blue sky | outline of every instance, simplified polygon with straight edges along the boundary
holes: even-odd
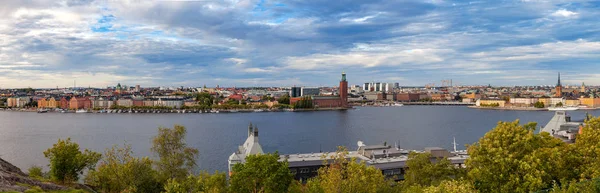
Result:
[[[347,73],[351,85],[366,82],[398,82],[403,85],[441,84],[440,80],[449,79],[460,85],[553,85],[556,81],[556,74],[561,71],[563,83],[574,85],[600,85],[600,1],[523,0],[517,1],[453,1],[439,0],[419,1],[393,0],[345,1],[302,0],[148,1],[41,0],[26,1],[8,0],[0,9],[0,74],[0,88],[31,87],[68,87],[76,80],[79,86],[103,87],[117,84],[152,86],[256,86],[335,86],[343,70]]]

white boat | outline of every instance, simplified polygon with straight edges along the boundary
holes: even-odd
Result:
[[[228,112],[235,113],[240,112],[237,110],[231,110]]]
[[[403,104],[399,103],[395,103],[391,106],[398,107],[405,106]]]
[[[254,110],[254,112],[263,112],[265,110],[261,109],[258,109]]]
[[[551,111],[574,111],[579,109],[579,107],[549,107],[548,110]]]
[[[77,110],[76,113],[88,113],[88,111],[84,109],[79,109],[81,110]]]

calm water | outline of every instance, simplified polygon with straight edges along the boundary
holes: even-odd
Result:
[[[136,156],[150,156],[151,139],[157,132],[159,126],[170,127],[174,124],[181,124],[188,128],[187,143],[201,151],[198,162],[201,169],[212,171],[217,170],[226,171],[228,157],[247,137],[247,126],[249,122],[258,125],[260,133],[260,142],[266,152],[278,151],[282,153],[306,153],[322,151],[334,151],[338,145],[344,145],[352,149],[356,148],[356,141],[361,140],[368,144],[382,143],[386,141],[391,144],[398,140],[403,149],[420,149],[431,146],[451,148],[452,137],[456,137],[458,144],[469,144],[475,142],[500,121],[512,121],[519,118],[522,123],[534,121],[545,125],[553,115],[553,112],[503,111],[471,109],[464,107],[428,106],[406,106],[402,107],[364,107],[347,111],[301,112],[280,112],[217,114],[77,114],[9,112],[0,111],[0,157],[24,169],[34,165],[46,166],[47,162],[43,155],[43,151],[50,147],[60,138],[71,138],[83,147],[102,152],[114,144],[131,144]],[[583,119],[585,111],[570,112],[574,120]],[[600,111],[590,111],[591,115],[600,116]]]

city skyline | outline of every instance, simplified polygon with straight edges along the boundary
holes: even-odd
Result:
[[[0,88],[42,88],[71,87],[76,79],[78,85],[102,88],[118,84],[152,86],[184,86],[221,85],[226,87],[279,86],[334,86],[343,70],[348,74],[349,85],[360,85],[366,82],[398,82],[402,85],[420,86],[451,79],[458,85],[487,85],[502,86],[525,85],[554,85],[559,71],[564,85],[600,85],[600,74],[592,70],[599,66],[600,50],[599,1],[528,1],[478,2],[433,0],[428,2],[378,1],[327,2],[317,1],[129,1],[40,1],[6,1],[0,11]]]

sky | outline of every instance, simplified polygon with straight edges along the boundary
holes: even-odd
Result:
[[[104,87],[118,84],[149,86],[292,86],[333,86],[339,83],[342,71],[346,73],[350,84],[361,84],[365,82],[397,82],[401,85],[415,86],[433,83],[440,86],[442,80],[452,79],[455,85],[556,85],[557,73],[561,72],[563,84],[578,85],[583,82],[587,85],[600,85],[600,1],[524,0],[453,1],[441,0],[335,0],[179,0],[175,1],[141,0],[3,0],[0,9],[0,88],[48,88],[78,86]]]

